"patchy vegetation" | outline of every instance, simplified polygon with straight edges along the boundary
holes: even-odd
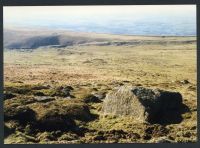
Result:
[[[4,126],[5,132],[4,143],[10,144],[17,143],[41,143],[46,144],[91,143],[148,143],[197,142],[197,106],[196,77],[196,46],[194,42],[187,42],[187,37],[165,37],[164,39],[160,37],[134,37],[118,36],[120,40],[131,40],[135,39],[140,40],[140,44],[131,44],[127,41],[123,44],[117,46],[118,42],[116,44],[99,46],[93,44],[81,46],[76,45],[68,47],[46,47],[35,49],[30,52],[26,51],[6,50],[4,54],[5,71],[4,76],[5,80],[4,95],[4,113],[5,121]],[[148,120],[137,121],[132,111],[136,111],[137,115]],[[159,40],[171,40],[167,45],[162,43],[158,44]],[[142,44],[143,39],[149,42],[155,40],[154,44]],[[179,115],[173,117],[180,120],[174,122],[172,115]],[[178,43],[182,41],[184,41],[184,46]],[[194,37],[188,37],[189,40],[194,40]],[[155,122],[149,122],[151,118]],[[112,39],[110,34],[107,37]],[[119,88],[124,88],[119,92]],[[172,43],[179,42],[176,44],[170,44]]]

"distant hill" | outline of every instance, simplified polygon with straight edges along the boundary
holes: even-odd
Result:
[[[99,46],[112,45],[118,46],[125,45],[130,45],[151,44],[169,44],[167,43],[174,44],[186,44],[196,42],[196,38],[194,37],[169,37],[143,36],[139,36],[121,35],[101,34],[93,33],[75,32],[63,30],[44,30],[40,29],[36,30],[32,29],[5,29],[4,32],[4,48],[9,49],[34,49],[38,48],[42,46],[47,46],[62,47],[78,45],[95,45]]]

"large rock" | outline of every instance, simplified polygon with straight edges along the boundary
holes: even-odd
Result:
[[[176,122],[180,121],[181,117],[182,97],[180,93],[176,92],[172,92],[156,89],[149,89],[141,87],[128,87],[122,86],[122,87],[107,94],[103,104],[102,111],[104,114],[123,115],[128,115],[133,117],[137,120],[145,121],[150,122],[158,122],[169,121],[173,122],[173,120],[180,120]]]

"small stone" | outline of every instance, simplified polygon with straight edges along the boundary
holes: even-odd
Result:
[[[99,93],[94,93],[93,95],[101,100],[105,98],[106,96],[106,92],[101,92]]]
[[[189,84],[190,82],[189,81],[185,79],[186,80],[182,80],[181,83],[184,84]]]
[[[39,96],[34,98],[36,101],[45,103],[51,101],[55,100],[55,98],[46,96]]]

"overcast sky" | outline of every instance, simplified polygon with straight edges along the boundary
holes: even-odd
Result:
[[[140,24],[139,21],[144,23],[145,20],[151,24],[158,22],[165,23],[171,21],[170,27],[177,25],[177,23],[182,24],[186,24],[190,23],[190,28],[195,26],[196,22],[196,6],[194,5],[141,5],[128,6],[23,6],[17,7],[11,6],[7,7],[3,7],[4,27],[50,27],[61,27],[61,28],[65,25],[66,28],[75,27],[81,29],[89,29],[93,27],[99,28],[104,27],[106,30],[106,25],[115,27],[115,25],[119,25],[115,28],[119,28],[121,24],[122,25],[129,22],[129,26],[127,24],[126,27],[130,27],[131,24]]]
[[[70,16],[83,16],[83,17],[87,16],[94,17],[99,16],[103,17],[109,15],[128,15],[132,16],[133,15],[135,16],[139,14],[142,15],[149,14],[156,15],[161,14],[182,15],[194,15],[194,14],[196,10],[196,6],[194,5],[156,5],[152,6],[148,5],[136,5],[134,6],[21,6],[16,7],[12,6],[3,8],[4,12],[4,17],[5,21],[22,21],[30,18],[31,16],[31,19],[44,19],[49,18],[55,19],[56,17],[63,18]]]

